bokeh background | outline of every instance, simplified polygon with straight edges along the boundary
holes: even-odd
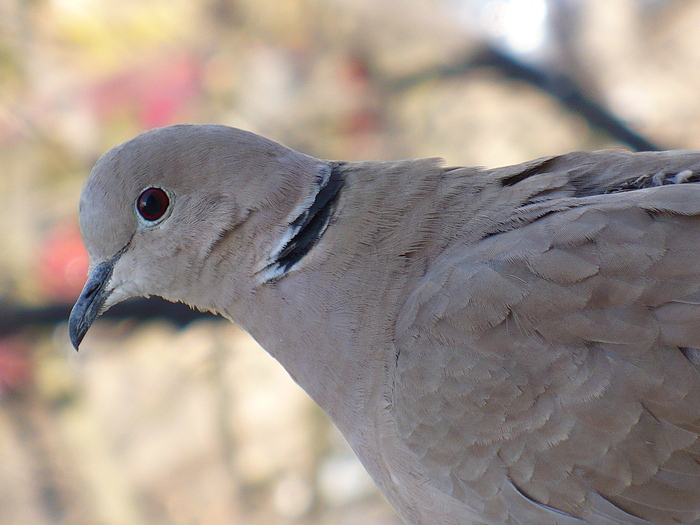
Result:
[[[283,524],[399,524],[335,430],[278,365],[234,325],[209,317],[183,325],[165,318],[141,322],[129,315],[98,321],[77,355],[69,344],[65,316],[84,282],[87,265],[76,220],[81,185],[99,154],[147,129],[182,122],[227,124],[255,131],[312,155],[349,160],[436,156],[451,164],[498,166],[571,150],[625,146],[602,127],[592,127],[577,105],[567,104],[508,70],[509,59],[537,74],[566,101],[573,87],[653,143],[670,148],[700,148],[700,1],[693,0],[175,0],[0,0],[0,525]],[[506,58],[506,65],[479,59],[490,48]]]

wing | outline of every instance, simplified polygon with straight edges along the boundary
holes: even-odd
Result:
[[[430,267],[400,313],[396,330],[397,356],[392,404],[399,433],[440,489],[467,503],[478,498],[490,523],[546,523],[559,523],[564,514],[592,523],[695,523],[700,521],[700,217],[700,184],[677,184],[636,190],[670,181],[654,172],[645,177],[606,182],[611,193],[599,194],[584,184],[558,198],[527,199],[513,213],[520,223],[507,231],[491,233],[477,242],[454,243]],[[692,173],[685,173],[677,183],[694,179]],[[513,184],[532,183],[524,176]]]

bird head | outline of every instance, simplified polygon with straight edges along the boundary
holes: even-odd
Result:
[[[224,294],[235,293],[235,279],[254,281],[253,277],[275,250],[299,207],[303,208],[313,195],[314,182],[327,167],[325,163],[248,132],[223,126],[179,125],[147,132],[109,151],[97,162],[84,186],[80,202],[80,229],[90,258],[90,269],[87,282],[71,313],[69,327],[72,343],[77,348],[96,317],[113,305],[130,297],[156,295],[172,301],[182,301],[203,310],[217,311]],[[233,282],[221,283],[221,277]]]

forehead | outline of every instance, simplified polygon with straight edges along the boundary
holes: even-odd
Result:
[[[134,204],[140,192],[151,186],[161,186],[180,195],[201,192],[205,188],[212,194],[234,194],[244,203],[261,193],[265,195],[267,191],[264,180],[273,185],[279,185],[277,170],[283,165],[278,162],[281,157],[288,158],[291,150],[249,132],[221,126],[176,126],[147,132],[109,151],[97,162],[84,186],[80,206],[80,222],[84,240],[92,260],[99,260],[113,256],[129,241],[137,226]],[[300,171],[299,167],[285,164],[283,171]]]
[[[142,190],[153,185],[169,188],[180,194],[199,191],[206,182],[202,180],[211,169],[207,164],[211,162],[216,144],[206,141],[204,136],[197,137],[197,130],[193,127],[183,130],[167,129],[148,132],[110,150],[99,159],[92,170],[83,188],[80,203],[80,223],[83,239],[92,261],[99,261],[113,256],[130,240],[138,224],[134,211],[135,201]]]
[[[129,240],[136,226],[136,220],[130,209],[131,191],[125,179],[117,176],[113,166],[117,157],[110,152],[98,161],[84,185],[80,201],[79,215],[81,232],[92,262],[99,261],[111,257],[121,249]]]
[[[283,148],[275,143],[241,130],[219,126],[174,126],[147,132],[111,150],[99,160],[91,176],[97,180],[107,176],[112,184],[121,184],[125,190],[139,191],[153,184],[169,185],[174,189],[178,188],[183,191],[197,191],[205,184],[216,184],[231,175],[230,167],[234,165],[240,170],[250,164],[263,162],[271,157],[276,157]]]

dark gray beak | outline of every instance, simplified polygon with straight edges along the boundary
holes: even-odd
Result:
[[[90,275],[80,295],[71,312],[69,320],[69,332],[71,341],[75,349],[78,350],[80,344],[88,330],[100,313],[104,304],[111,292],[106,287],[111,278],[116,258],[114,258],[97,265]]]

